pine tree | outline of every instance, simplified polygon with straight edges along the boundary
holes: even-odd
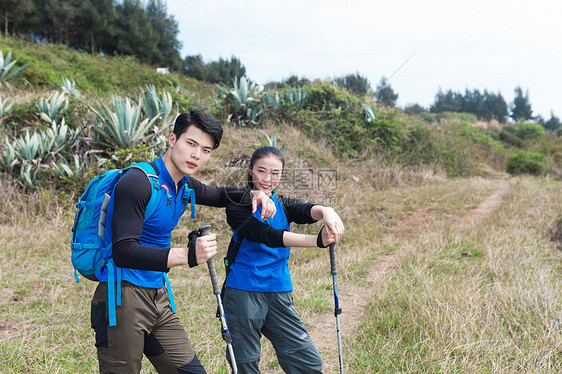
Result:
[[[80,41],[77,43],[79,47],[88,49],[93,55],[96,51],[102,53],[106,41],[110,38],[115,20],[116,14],[115,7],[112,0],[82,0],[79,9],[78,23],[81,25]]]
[[[27,25],[27,17],[33,12],[33,4],[32,0],[2,0],[0,3],[0,20],[3,20],[1,30],[3,30],[4,35],[14,34],[14,35],[20,32],[26,31]]]
[[[449,112],[461,112],[462,108],[463,98],[462,94],[449,90],[444,94],[440,88],[436,96],[434,102],[430,107],[430,112],[434,113]]]
[[[136,56],[141,62],[151,62],[154,55],[158,53],[158,46],[159,37],[154,31],[148,14],[142,6],[140,0],[124,0],[122,4],[116,5],[117,14],[115,26],[115,34],[111,48],[116,53],[132,56]]]
[[[177,38],[179,31],[177,22],[172,16],[168,16],[165,2],[161,0],[151,0],[147,7],[147,13],[150,19],[151,25],[154,31],[159,37],[157,47],[158,53],[154,54],[151,60],[152,64],[160,66],[167,67],[172,70],[180,70],[182,63],[179,51],[181,48],[181,44]]]
[[[387,81],[386,77],[383,76],[380,81],[376,88],[375,97],[378,102],[383,105],[391,107],[395,107],[398,96]]]
[[[333,81],[339,86],[343,87],[351,91],[355,94],[362,97],[366,95],[371,89],[368,79],[362,76],[358,72],[355,74],[349,74],[341,78],[337,78]]]
[[[515,97],[511,107],[511,116],[514,121],[524,121],[528,120],[533,119],[531,105],[529,99],[528,90],[524,97],[521,87],[517,87],[514,91],[515,91]]]

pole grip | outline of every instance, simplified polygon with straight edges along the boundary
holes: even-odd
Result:
[[[211,279],[213,289],[213,293],[215,296],[220,295],[221,291],[217,275],[214,261],[214,257],[206,261]],[[211,225],[206,225],[198,228],[198,236],[204,236],[209,234]]]
[[[214,260],[214,257],[207,260],[207,264],[209,272],[211,279],[213,289],[213,293],[215,296],[220,295],[221,291],[221,290],[216,272]]]
[[[337,273],[336,263],[335,254],[335,243],[331,243],[329,246],[330,257],[331,273],[332,275],[336,275]]]

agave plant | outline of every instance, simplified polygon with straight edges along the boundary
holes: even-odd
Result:
[[[62,85],[60,86],[63,93],[72,96],[80,97],[81,95],[80,91],[75,87],[75,82],[74,80],[70,81],[70,80],[63,76],[62,79]]]
[[[259,102],[262,94],[264,90],[264,87],[253,82],[248,82],[245,77],[241,77],[240,79],[236,78],[233,81],[233,88],[229,89],[223,86],[218,85],[219,91],[219,96],[224,97],[231,95],[234,100],[236,105],[243,107],[247,107],[254,103]]]
[[[6,167],[11,169],[18,161],[16,158],[15,148],[14,147],[8,139],[7,137],[5,140],[4,149],[4,153],[2,157],[0,157],[0,163]]]
[[[165,136],[161,133],[157,134],[155,134],[151,139],[150,143],[151,147],[151,159],[157,158],[164,154],[164,153],[167,149],[168,145],[168,140],[166,136]]]
[[[375,120],[375,110],[372,105],[361,104],[364,110],[365,120],[368,124],[369,123]]]
[[[67,98],[64,93],[60,92],[55,92],[50,95],[48,99],[41,98],[38,107],[40,114],[41,119],[50,124],[54,122],[62,115],[68,110],[69,103]]]
[[[42,159],[44,155],[45,155],[50,152],[53,148],[55,141],[55,137],[52,132],[53,131],[40,131],[37,133],[33,135],[37,135],[37,136],[39,140],[38,157]]]
[[[10,50],[4,59],[3,50],[0,50],[0,85],[3,83],[15,78],[21,74],[23,69],[28,65],[26,64],[14,70],[15,65],[18,59],[12,60],[12,55]]]
[[[239,106],[248,106],[254,102],[259,102],[262,94],[264,90],[264,87],[253,82],[248,82],[245,77],[241,77],[240,80],[236,79],[233,80],[234,88],[230,92],[236,101]]]
[[[33,170],[33,165],[29,164],[20,169],[20,182],[24,187],[29,188],[34,188],[36,187],[35,183],[37,175],[38,167]]]
[[[50,141],[50,145],[46,153],[54,147],[56,151],[57,150],[64,148],[74,136],[75,134],[74,130],[68,128],[68,127],[65,123],[65,121],[63,117],[59,125],[55,122],[53,122],[51,127],[49,128],[43,133],[46,140]]]
[[[64,180],[68,180],[82,176],[85,168],[85,164],[81,161],[78,155],[74,154],[71,163],[68,162],[65,157],[60,157],[60,161],[56,164],[53,160],[51,163],[51,168],[58,177]]]
[[[168,127],[170,123],[169,117],[173,104],[172,98],[169,92],[163,91],[161,95],[157,95],[156,89],[154,85],[146,85],[146,91],[141,91],[141,98],[145,113],[149,119],[157,117],[162,120],[163,128]]]
[[[7,98],[3,100],[2,101],[2,97],[0,94],[0,124],[4,116],[8,115],[11,110],[13,106],[13,104],[8,102],[8,100]]]
[[[147,132],[159,117],[155,117],[141,121],[141,106],[132,104],[128,97],[124,98],[113,96],[113,101],[114,112],[103,102],[99,101],[96,108],[91,108],[96,115],[98,120],[93,129],[100,136],[99,142],[104,146],[111,148],[131,148],[145,141],[147,137]]]
[[[261,115],[263,111],[256,108],[255,109],[249,108],[248,108],[246,117],[248,123],[255,126],[258,125],[259,120],[259,116]]]
[[[307,99],[307,92],[303,91],[301,87],[300,87],[292,89],[285,94],[285,101],[292,107],[296,109],[297,110],[302,110],[304,107],[306,103]]]
[[[258,147],[265,146],[270,146],[278,148],[281,152],[283,154],[286,152],[287,146],[286,144],[284,145],[280,148],[277,147],[277,139],[275,135],[270,136],[266,134],[265,138],[258,134],[258,137],[260,141]]]
[[[23,160],[31,162],[36,159],[39,153],[40,149],[42,149],[41,138],[36,132],[31,136],[29,135],[29,131],[26,130],[26,135],[23,137],[16,138],[14,143],[16,156],[21,160]]]
[[[282,99],[278,92],[276,90],[275,96],[273,97],[268,93],[270,92],[266,92],[265,100],[268,107],[272,108],[274,110],[278,110],[281,108],[283,100]]]
[[[233,82],[234,87],[231,89],[219,85],[219,100],[217,100],[217,104],[222,105],[226,104],[230,106],[229,120],[234,123],[244,124],[243,123],[257,124],[261,112],[259,109],[259,105],[264,94],[264,87],[256,84],[252,82],[248,82],[245,77],[239,78],[241,79],[235,78]]]

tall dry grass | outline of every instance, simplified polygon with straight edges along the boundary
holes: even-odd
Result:
[[[562,257],[553,242],[546,240],[545,232],[562,207],[559,183],[527,178],[516,180],[499,209],[490,216],[472,225],[452,227],[420,233],[416,248],[399,269],[379,291],[360,330],[354,364],[357,373],[387,372],[438,372],[505,373],[521,372],[548,373],[561,372],[561,332],[558,320],[562,311],[560,292],[562,284],[559,271]]]
[[[560,264],[560,254],[546,238],[545,231],[560,210],[560,183],[541,179],[523,178],[512,184],[510,193],[493,216],[473,226],[461,227],[456,223],[496,190],[499,180],[478,178],[448,179],[429,170],[411,170],[389,167],[375,161],[351,161],[342,166],[325,146],[313,147],[314,142],[288,126],[279,142],[289,144],[287,158],[289,167],[337,169],[338,177],[336,191],[301,191],[286,186],[286,193],[305,199],[315,198],[314,193],[328,193],[346,225],[346,234],[337,250],[339,290],[343,295],[370,289],[376,290],[362,314],[350,315],[343,304],[342,322],[347,326],[353,323],[360,326],[357,330],[344,329],[344,353],[347,372],[358,373],[387,372],[505,372],[527,371],[544,372],[559,368],[559,333],[554,322],[560,314],[560,285],[556,277]],[[93,373],[97,371],[93,334],[89,326],[89,303],[96,284],[85,280],[75,285],[70,260],[69,240],[76,196],[60,196],[49,188],[27,193],[7,182],[0,182],[0,364],[4,373]],[[224,355],[225,345],[220,336],[218,320],[214,316],[216,307],[206,267],[173,269],[170,274],[180,317],[200,358],[210,373],[227,373]],[[332,316],[333,298],[327,251],[311,248],[293,250],[290,265],[293,276],[295,304],[307,327],[313,331]],[[219,185],[232,181],[232,172],[244,173],[245,163],[259,134],[277,135],[273,129],[227,129],[223,143],[200,180]],[[219,259],[224,256],[230,237],[222,210],[198,207],[196,222],[184,216],[172,237],[173,244],[187,242],[187,233],[200,224],[211,223],[218,236],[220,249],[216,260],[220,279],[225,275]],[[401,265],[374,286],[368,277],[369,271],[384,256],[402,248],[413,248]],[[337,343],[319,342],[327,373],[337,373]],[[280,373],[271,344],[264,341],[261,366],[264,373]],[[317,232],[320,224],[293,228],[298,232]],[[143,373],[154,372],[147,361]]]

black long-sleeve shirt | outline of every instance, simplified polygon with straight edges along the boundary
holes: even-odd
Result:
[[[249,241],[262,243],[272,248],[285,247],[283,243],[283,234],[285,230],[275,228],[253,216],[251,210],[251,205],[231,203],[227,205],[226,211],[228,224],[243,237]],[[280,201],[288,223],[306,224],[315,223],[316,221],[311,215],[311,209],[315,204],[303,202],[299,200],[279,195],[278,200]]]
[[[146,207],[153,192],[149,180],[142,170],[130,169],[119,181],[116,187],[114,197],[114,207],[111,226],[113,247],[112,254],[115,263],[118,267],[144,270],[167,271],[167,261],[170,248],[163,249],[139,244],[139,240],[143,231],[143,226]],[[232,202],[241,203],[250,201],[249,190],[207,186],[194,178],[188,177],[188,187],[195,191],[195,200],[197,204],[218,207],[224,207]],[[177,191],[180,191],[182,186],[178,185]]]

